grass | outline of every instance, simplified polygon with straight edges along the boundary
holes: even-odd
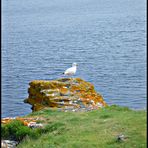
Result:
[[[33,113],[27,116],[36,116],[43,117],[47,120],[43,121],[46,125],[44,129],[35,131],[34,133],[24,137],[21,143],[16,147],[21,148],[34,148],[32,147],[39,148],[146,148],[146,111],[137,111],[131,110],[125,107],[120,107],[115,105],[108,107],[102,109],[89,112],[61,112],[53,110],[46,110]],[[116,141],[117,137],[120,133],[128,137],[125,141],[119,142]],[[34,136],[37,134],[39,136]]]

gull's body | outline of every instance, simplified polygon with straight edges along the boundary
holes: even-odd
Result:
[[[75,63],[73,63],[71,68],[69,68],[62,74],[69,76],[71,76],[75,74],[77,69],[77,64]]]

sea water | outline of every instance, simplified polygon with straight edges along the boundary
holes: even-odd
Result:
[[[125,106],[135,109],[142,109],[146,108],[146,0],[60,0],[3,0],[2,3],[2,83],[2,117],[13,116],[18,116],[25,115],[31,112],[31,106],[23,102],[24,99],[28,97],[28,92],[29,82],[33,80],[50,80],[60,78],[62,77],[62,73],[74,62],[78,62],[78,69],[76,75],[73,77],[79,77],[94,84],[96,91],[100,92],[109,105],[114,104]]]

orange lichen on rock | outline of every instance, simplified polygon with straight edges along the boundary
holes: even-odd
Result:
[[[87,82],[79,78],[63,78],[61,79],[49,81],[41,80],[35,80],[29,83],[30,86],[28,90],[29,95],[28,97],[24,102],[32,105],[32,110],[35,111],[41,110],[44,108],[48,107],[65,108],[69,107],[80,108],[86,108],[88,107],[95,108],[99,109],[97,108],[103,107],[107,105],[105,101],[103,99],[102,95],[96,92],[93,85],[89,82]]]
[[[38,121],[44,120],[42,117],[42,119],[38,117],[36,118],[31,118],[27,117],[29,118],[23,117],[14,117],[16,118],[9,117],[11,118],[7,117],[9,118],[2,118],[1,121],[2,124],[7,124],[13,121],[13,120],[17,120],[22,122],[25,126],[29,126],[31,122],[32,124],[32,122],[35,123]]]

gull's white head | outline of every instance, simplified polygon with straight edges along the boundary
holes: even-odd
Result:
[[[77,63],[73,63],[72,66],[73,67],[78,66],[78,64]]]

